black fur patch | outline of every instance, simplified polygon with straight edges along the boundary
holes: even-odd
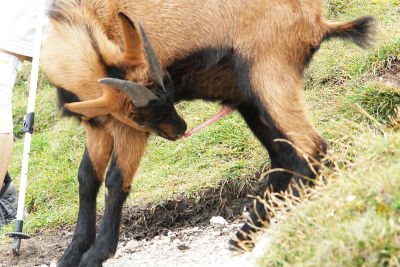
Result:
[[[64,107],[65,104],[75,102],[80,102],[80,101],[79,97],[75,94],[63,88],[59,87],[57,87],[58,105],[62,112],[62,116],[72,116],[80,118],[82,116],[81,115],[70,111],[65,108]]]
[[[249,62],[245,59],[232,48],[226,47],[224,48],[205,48],[194,52],[184,58],[177,60],[168,66],[167,70],[171,76],[175,89],[175,94],[176,100],[187,99],[187,100],[196,99],[201,99],[215,101],[221,100],[228,104],[234,104],[242,101],[246,98],[252,97],[249,78]]]
[[[311,61],[311,60],[315,53],[319,50],[320,46],[318,45],[319,46],[312,47],[310,48],[309,53],[306,58],[304,62],[304,68],[306,68],[309,64]]]
[[[107,77],[121,79],[125,79],[126,74],[127,70],[127,67],[125,66],[121,66],[109,65],[105,67],[106,73],[107,73]]]

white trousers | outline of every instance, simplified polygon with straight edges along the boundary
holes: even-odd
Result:
[[[12,108],[12,91],[18,72],[22,66],[21,61],[15,56],[1,52],[0,53],[0,133],[13,133]]]

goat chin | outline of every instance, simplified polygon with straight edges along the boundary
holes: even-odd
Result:
[[[224,1],[204,0],[200,1],[178,0],[108,0],[58,0],[49,8],[50,26],[42,48],[42,67],[48,79],[57,87],[59,102],[65,116],[73,116],[80,120],[87,133],[86,149],[78,172],[80,205],[78,220],[73,240],[59,262],[59,266],[100,266],[117,248],[122,206],[129,192],[133,178],[145,149],[149,132],[155,132],[166,138],[174,140],[182,136],[186,130],[186,124],[176,111],[172,103],[183,100],[201,99],[220,102],[225,106],[235,107],[264,147],[268,150],[273,168],[287,171],[270,172],[266,190],[255,202],[250,218],[230,243],[234,249],[250,249],[254,246],[251,234],[268,223],[271,215],[263,203],[268,200],[268,192],[280,192],[286,190],[290,182],[312,185],[312,180],[318,173],[320,163],[328,147],[308,118],[302,95],[304,70],[323,41],[332,38],[348,39],[363,47],[369,45],[374,35],[375,20],[371,17],[363,17],[347,23],[332,23],[324,19],[320,0],[228,0]],[[107,191],[105,210],[97,238],[95,229],[96,195],[106,173],[105,184]]]

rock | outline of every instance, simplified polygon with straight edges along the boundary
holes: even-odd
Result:
[[[138,241],[134,239],[130,241],[126,244],[125,248],[135,248],[139,246],[140,245]]]
[[[164,238],[154,241],[154,243],[158,245],[162,245],[168,243],[172,242],[171,241],[171,238],[167,237],[165,238]]]
[[[193,227],[195,228],[185,229],[180,232],[183,234],[191,234],[201,231],[199,227]]]
[[[213,216],[210,220],[210,224],[214,226],[218,226],[219,227],[227,225],[228,223],[223,217],[219,216]]]
[[[195,227],[190,230],[193,232],[199,232],[200,230],[200,228],[199,227]]]
[[[218,231],[217,231],[210,232],[211,235],[216,236],[220,236],[221,234],[222,233]]]
[[[167,234],[168,237],[174,237],[177,235],[171,231],[170,230]]]
[[[180,250],[189,250],[190,248],[190,247],[184,244],[182,244],[176,247]]]

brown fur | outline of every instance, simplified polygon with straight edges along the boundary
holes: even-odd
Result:
[[[311,155],[318,151],[314,140],[320,138],[307,118],[301,93],[303,87],[302,72],[304,67],[303,63],[309,52],[309,48],[318,46],[324,35],[334,27],[351,27],[351,24],[330,24],[324,19],[320,2],[313,0],[297,1],[289,0],[273,1],[257,0],[249,6],[247,1],[229,1],[217,2],[208,0],[202,1],[163,1],[156,4],[146,0],[132,1],[103,1],[101,5],[96,1],[86,1],[84,15],[80,16],[79,9],[76,13],[69,11],[72,23],[89,25],[107,64],[111,65],[143,63],[139,47],[132,45],[124,53],[120,50],[131,40],[140,37],[126,30],[126,26],[121,27],[117,13],[123,12],[133,19],[140,19],[145,27],[162,64],[167,65],[178,58],[183,57],[192,51],[208,46],[230,46],[242,53],[252,66],[251,81],[256,93],[274,118],[279,118],[276,122],[280,130],[286,135],[303,151]],[[99,63],[96,53],[91,49],[88,33],[75,27],[70,27],[62,22],[52,21],[53,26],[50,30],[48,43],[57,43],[57,46],[45,47],[43,56],[45,64],[49,62],[52,67],[44,67],[49,78],[56,84],[78,95],[82,101],[90,101],[85,103],[73,104],[66,106],[71,111],[82,114],[86,106],[86,116],[91,117],[113,113],[114,116],[125,122],[123,110],[127,110],[125,101],[118,101],[117,92],[107,93],[110,88],[95,82],[106,75]],[[73,6],[76,1],[72,0],[63,2]],[[61,26],[63,32],[53,34]],[[129,77],[137,80],[139,76],[131,75]],[[88,89],[82,90],[82,84]],[[91,70],[88,74],[88,65]]]
[[[94,128],[88,123],[84,122],[83,125],[86,131],[87,138],[86,145],[95,170],[97,175],[97,178],[101,181],[103,181],[105,171],[110,159],[113,148],[113,137],[109,133],[105,131],[101,128]]]
[[[140,161],[145,150],[147,144],[148,134],[142,131],[137,130],[127,126],[119,121],[114,120],[113,122],[107,125],[106,129],[111,132],[111,134],[114,139],[114,154],[116,158],[118,165],[122,172],[124,179],[123,186],[122,188],[124,192],[130,192],[130,188],[135,174],[138,168]]]

